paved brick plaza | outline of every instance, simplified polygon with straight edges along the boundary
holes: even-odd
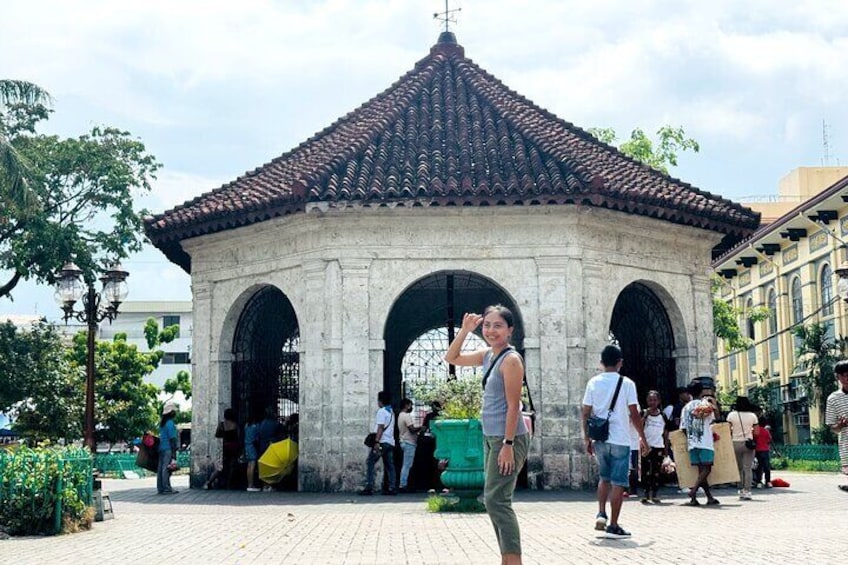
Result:
[[[184,491],[169,497],[155,495],[155,479],[105,481],[105,487],[112,495],[117,519],[97,524],[91,532],[59,537],[16,539],[0,542],[0,563],[68,563],[195,563],[207,565],[220,563],[411,564],[500,563],[494,536],[486,515],[431,514],[425,511],[422,495],[365,498],[345,495],[187,491],[185,476],[174,482]],[[839,480],[835,475],[775,473],[793,483],[790,489],[755,490],[755,500],[742,503],[730,489],[718,490],[721,508],[690,508],[680,506],[683,496],[667,492],[662,507],[644,506],[634,499],[625,503],[622,524],[633,533],[633,539],[617,541],[596,539],[592,528],[595,506],[591,493],[557,492],[520,492],[515,506],[522,526],[525,563],[557,564],[584,563],[743,563],[747,565],[801,561],[808,563],[846,563],[848,546],[845,535],[848,495],[835,487]]]

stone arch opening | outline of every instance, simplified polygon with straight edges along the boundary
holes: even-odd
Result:
[[[676,399],[677,373],[674,355],[675,347],[675,337],[669,314],[657,294],[645,284],[634,282],[625,287],[619,295],[614,306],[609,329],[611,338],[621,347],[624,359],[621,373],[629,377],[636,383],[640,404],[644,403],[644,397],[648,390],[659,390],[665,404]]]
[[[261,287],[247,301],[238,319],[232,345],[231,378],[231,405],[236,411],[239,423],[243,425],[251,414],[260,418],[267,407],[271,407],[279,422],[298,412],[300,367],[299,356],[299,325],[293,306],[284,293],[271,285]]]
[[[422,369],[436,377],[447,378],[455,369],[440,361],[462,320],[462,316],[466,311],[481,312],[487,305],[502,304],[511,309],[515,316],[515,326],[512,343],[523,354],[524,330],[520,312],[514,300],[505,289],[492,280],[477,273],[456,270],[436,272],[419,279],[404,290],[399,296],[389,312],[384,332],[385,347],[384,354],[384,389],[391,392],[396,405],[404,392],[404,359],[411,347],[415,347],[418,359],[427,365]]]

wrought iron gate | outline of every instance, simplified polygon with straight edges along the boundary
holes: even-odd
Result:
[[[615,304],[610,325],[611,338],[617,341],[622,350],[624,362],[621,372],[636,382],[640,403],[644,405],[645,394],[652,389],[658,390],[662,395],[664,404],[676,400],[675,389],[677,385],[675,360],[673,354],[675,348],[673,330],[665,308],[655,294],[645,285],[638,283],[631,283],[621,292]]]
[[[275,287],[267,286],[258,291],[247,303],[238,321],[233,347],[232,378],[232,406],[236,409],[239,423],[244,424],[250,414],[260,418],[266,407],[271,406],[279,419],[297,412],[299,399],[299,326],[292,305],[283,293]]]

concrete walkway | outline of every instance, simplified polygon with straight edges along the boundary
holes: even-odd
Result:
[[[18,538],[0,542],[0,563],[21,564],[145,563],[214,564],[290,563],[295,564],[499,564],[495,537],[486,514],[428,514],[421,494],[394,497],[280,493],[258,493],[187,490],[187,478],[177,477],[174,485],[183,491],[174,496],[155,495],[155,479],[104,481],[104,488],[111,493],[117,519],[95,524],[91,532],[49,538]],[[525,564],[675,563],[768,564],[788,562],[845,564],[848,557],[846,534],[848,495],[835,487],[842,479],[836,476],[775,472],[791,483],[791,488],[756,490],[753,501],[739,501],[734,488],[715,492],[723,504],[716,508],[681,507],[684,496],[667,491],[662,506],[644,505],[633,499],[626,501],[620,523],[634,534],[628,541],[597,539],[593,529],[596,506],[591,492],[520,492],[514,504],[521,524]]]

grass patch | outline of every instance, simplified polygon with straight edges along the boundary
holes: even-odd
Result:
[[[837,461],[820,461],[798,460],[788,460],[786,469],[793,471],[806,472],[819,472],[834,473],[840,471],[840,463]]]
[[[427,510],[434,513],[447,512],[480,513],[485,512],[485,506],[475,498],[462,498],[451,495],[430,495],[426,502]]]

